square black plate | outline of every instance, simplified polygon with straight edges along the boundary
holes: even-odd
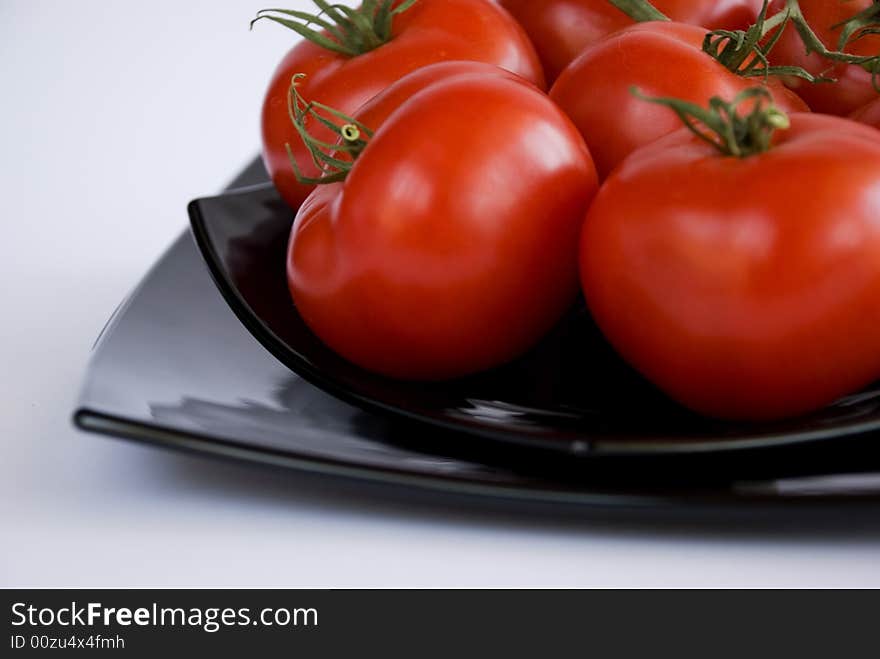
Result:
[[[502,453],[464,433],[453,433],[415,422],[366,412],[314,387],[277,360],[243,326],[218,294],[189,235],[182,235],[114,315],[95,347],[75,419],[82,429],[151,442],[159,445],[391,483],[519,499],[594,504],[695,506],[700,503],[839,500],[880,501],[880,464],[875,437],[867,435],[841,443],[808,443],[794,451],[784,445],[764,449],[758,462],[746,452],[738,456],[675,455],[661,456],[606,456],[572,462],[550,451],[545,454],[512,446]],[[254,163],[233,185],[246,186],[266,180],[260,166]]]

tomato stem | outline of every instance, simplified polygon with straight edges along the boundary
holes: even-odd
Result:
[[[726,156],[744,158],[770,150],[773,135],[776,130],[790,128],[790,121],[787,115],[773,105],[770,93],[763,87],[754,87],[741,92],[730,103],[717,96],[710,99],[709,106],[705,107],[676,98],[661,97],[653,98],[645,96],[636,87],[631,90],[634,95],[644,100],[668,107],[674,111],[690,131]],[[736,111],[739,105],[753,98],[755,102],[750,114],[741,115]]]
[[[637,22],[656,21],[670,21],[668,17],[658,10],[647,0],[607,0],[618,9]]]
[[[410,9],[418,0],[363,0],[362,5],[357,9],[338,4],[332,4],[326,0],[312,0],[319,10],[315,15],[304,11],[272,8],[260,10],[250,24],[251,28],[258,20],[267,19],[288,28],[324,49],[350,57],[354,57],[376,49],[391,40],[394,17]]]
[[[862,66],[873,75],[874,85],[880,91],[878,80],[880,73],[880,54],[871,56],[855,56],[841,51],[852,40],[880,32],[880,0],[876,0],[872,6],[845,22],[833,27],[844,27],[838,51],[829,50],[817,36],[805,18],[797,0],[786,0],[785,9],[767,19],[769,0],[764,0],[762,10],[755,24],[745,31],[717,30],[707,33],[703,46],[704,51],[732,71],[744,77],[788,76],[801,78],[813,83],[834,82],[834,78],[813,75],[801,67],[783,65],[771,66],[768,57],[789,24],[793,25],[809,54],[814,52],[831,61],[848,63]]]
[[[839,44],[840,50],[830,50],[815,33],[805,18],[799,4],[798,0],[786,0],[786,5],[784,11],[789,16],[788,20],[794,25],[805,47],[808,54],[815,53],[830,61],[861,66],[871,74],[875,88],[880,92],[880,54],[865,56],[859,56],[844,52]],[[852,40],[880,31],[880,26],[876,22],[880,13],[876,0],[874,5],[845,22],[843,26],[851,26],[852,30],[847,34],[846,27],[841,37],[841,41],[844,46]],[[867,23],[861,24],[866,19]]]
[[[833,26],[832,29],[843,28],[838,42],[837,47],[838,51],[843,51],[849,43],[867,36],[870,34],[880,34],[880,0],[875,0],[872,5],[848,19]]]
[[[829,78],[813,75],[801,67],[791,66],[772,66],[769,61],[769,55],[779,40],[788,23],[793,19],[788,11],[781,11],[768,20],[769,0],[764,0],[762,9],[755,23],[747,30],[716,30],[708,33],[704,39],[703,50],[731,71],[744,77],[792,76],[801,78],[813,83],[833,81]]]
[[[314,101],[306,102],[299,90],[299,84],[306,78],[305,74],[300,73],[293,76],[288,95],[288,111],[290,119],[311,156],[313,163],[320,173],[319,177],[308,177],[303,174],[289,144],[285,145],[297,181],[304,185],[317,185],[344,181],[357,158],[367,145],[374,132],[355,119],[326,105]],[[309,132],[307,124],[311,121],[316,121],[339,136],[339,141],[334,144],[317,139]],[[338,157],[340,154],[348,158]]]

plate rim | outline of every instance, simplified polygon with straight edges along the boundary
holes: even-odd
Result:
[[[562,485],[554,488],[552,481],[537,480],[533,483],[514,484],[490,483],[471,478],[450,476],[445,474],[421,474],[401,469],[354,464],[337,459],[323,459],[244,444],[230,439],[138,422],[93,410],[87,407],[80,407],[74,413],[72,421],[77,428],[89,433],[129,440],[145,445],[199,455],[297,470],[304,473],[359,480],[371,483],[399,487],[414,487],[421,490],[513,502],[614,509],[651,509],[682,510],[682,504],[687,503],[687,510],[730,508],[753,510],[765,510],[774,504],[787,509],[846,504],[869,507],[880,505],[880,491],[859,494],[822,492],[815,493],[782,492],[759,486],[777,482],[773,479],[741,482],[755,487],[736,487],[736,482],[730,483],[728,488],[714,487],[695,490],[648,491],[644,492],[579,489]]]

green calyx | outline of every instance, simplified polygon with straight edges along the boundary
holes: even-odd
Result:
[[[688,129],[701,139],[714,147],[725,156],[745,158],[766,152],[770,149],[774,132],[790,128],[790,118],[782,111],[774,106],[769,92],[764,87],[754,87],[741,92],[729,103],[718,97],[713,97],[705,107],[676,98],[653,98],[645,96],[637,88],[631,90],[634,95],[644,100],[668,107],[676,113]],[[743,103],[755,99],[754,107],[748,114],[740,115],[736,109]]]
[[[346,178],[356,159],[368,144],[368,140],[373,137],[373,131],[355,119],[326,105],[312,101],[305,101],[299,90],[299,85],[306,76],[300,73],[293,76],[288,96],[288,113],[292,123],[310,154],[312,161],[321,174],[316,177],[308,177],[303,174],[289,144],[285,145],[293,169],[298,182],[304,185],[316,185],[339,182]],[[338,142],[332,143],[317,139],[309,131],[308,124],[313,120],[328,129],[339,138]]]
[[[364,0],[358,9],[321,0],[312,0],[320,11],[316,14],[296,10],[278,9],[262,9],[251,22],[251,26],[263,19],[269,20],[288,28],[322,48],[350,57],[360,55],[380,47],[391,39],[393,18],[409,9],[419,0]]]
[[[781,37],[786,26],[793,20],[791,12],[781,11],[768,20],[769,0],[764,0],[762,10],[756,22],[747,30],[716,30],[706,34],[702,50],[733,72],[744,77],[788,76],[801,78],[813,83],[822,82],[831,82],[831,79],[813,75],[801,67],[791,66],[772,66],[769,61],[769,55]]]
[[[806,20],[797,0],[786,0],[785,8],[771,18],[767,18],[769,0],[764,0],[762,11],[756,23],[746,31],[715,30],[706,35],[703,46],[703,50],[732,71],[745,77],[787,76],[800,78],[813,83],[835,82],[834,78],[813,75],[801,67],[791,66],[771,66],[768,57],[789,24],[796,30],[808,54],[816,53],[830,62],[860,65],[874,75],[874,83],[879,92],[878,79],[880,72],[880,53],[872,56],[857,56],[842,51],[852,40],[880,32],[880,2],[875,1],[872,6],[836,27],[843,27],[837,50],[831,50],[824,45]]]

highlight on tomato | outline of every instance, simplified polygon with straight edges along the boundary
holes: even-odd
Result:
[[[313,15],[295,10],[263,10],[254,21],[269,20],[290,29],[303,39],[283,58],[270,82],[263,105],[262,118],[263,160],[272,179],[285,201],[295,210],[313,188],[297,181],[290,166],[287,147],[306,176],[316,176],[318,171],[291,124],[288,112],[288,91],[293,75],[303,72],[302,94],[349,114],[404,75],[423,66],[441,61],[470,60],[494,64],[522,76],[541,87],[544,83],[541,65],[526,34],[510,15],[490,0],[366,0],[356,9],[321,0],[313,0],[319,13]],[[316,137],[329,140],[333,133],[319,124],[310,127]]]
[[[641,3],[605,0],[498,0],[522,24],[532,41],[541,59],[548,82],[552,83],[559,75],[584,49],[613,32],[631,25],[637,20],[657,20],[667,16],[674,21],[696,25],[709,29],[745,30],[756,21],[762,6],[762,0],[655,0],[651,3],[660,13],[655,15]]]
[[[586,300],[599,326],[621,355],[673,398],[703,415],[740,420],[769,420],[809,413],[860,389],[880,377],[880,229],[880,132],[855,122],[824,114],[785,114],[771,104],[765,88],[744,92],[730,103],[715,98],[708,109],[677,99],[654,99],[686,120],[687,126],[633,153],[606,181],[589,212],[581,239],[581,274]]]
[[[599,186],[591,155],[570,120],[539,89],[494,67],[449,62],[416,71],[375,98],[352,118],[304,100],[296,86],[291,89],[291,111],[299,131],[322,168],[318,186],[301,207],[292,228],[287,263],[289,290],[302,319],[331,349],[361,367],[394,378],[438,381],[478,372],[510,361],[530,348],[558,322],[576,298],[579,288],[577,243],[586,212]],[[321,143],[305,129],[320,117],[329,124],[332,117],[340,142],[335,153],[321,149]]]
[[[787,79],[787,84],[805,100],[813,111],[845,116],[870,102],[877,95],[877,83],[875,77],[880,70],[880,3],[870,0],[774,0],[772,9],[781,13],[788,12],[797,20],[788,25],[771,55],[771,60],[801,67],[815,75],[832,79],[834,83],[813,85],[796,78]],[[829,57],[824,51],[841,54]]]
[[[638,148],[680,128],[680,121],[668,108],[643,102],[629,93],[633,86],[652,96],[674,96],[703,106],[713,97],[731,98],[756,84],[764,84],[776,105],[788,112],[801,112],[809,110],[804,102],[777,79],[776,73],[797,74],[813,79],[812,75],[790,68],[780,69],[766,65],[766,52],[773,46],[763,42],[775,25],[765,23],[767,9],[765,5],[756,23],[743,33],[727,32],[708,33],[700,27],[673,22],[643,22],[619,31],[588,48],[564,71],[551,89],[551,97],[572,119],[586,140],[602,178],[606,177],[624,158]]]

